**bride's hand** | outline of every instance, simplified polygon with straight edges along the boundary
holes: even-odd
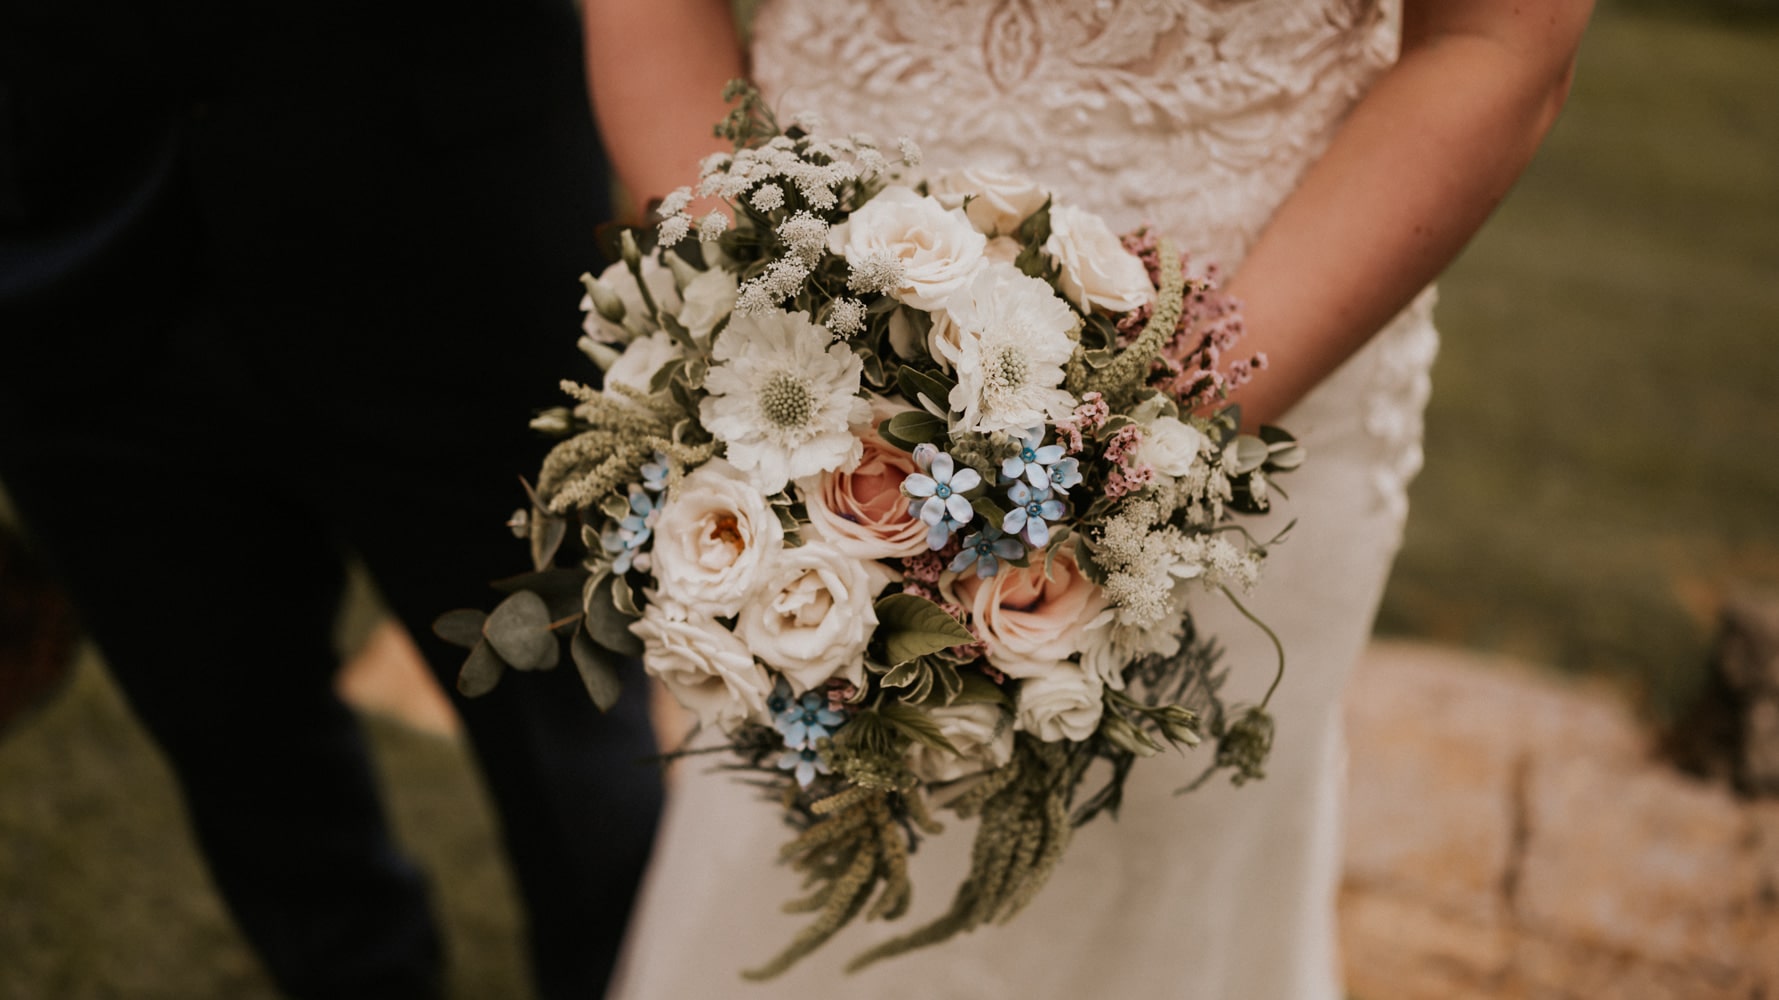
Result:
[[[1266,373],[1235,393],[1249,425],[1275,421],[1393,317],[1458,254],[1529,162],[1567,95],[1576,52],[1593,0],[1405,0],[1401,56],[1356,106],[1326,151],[1276,213],[1227,288],[1243,301],[1247,337],[1239,352],[1265,351],[1271,363]]]

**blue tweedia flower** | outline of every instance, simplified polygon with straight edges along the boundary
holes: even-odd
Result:
[[[1008,536],[990,525],[984,525],[982,529],[965,537],[962,548],[949,565],[949,571],[961,573],[974,564],[978,578],[986,578],[996,575],[1001,559],[1013,560],[1025,555],[1026,549],[1018,538]]]
[[[1072,485],[1080,481],[1078,463],[1073,459],[1064,459],[1065,450],[1060,444],[1042,445],[1045,427],[1040,426],[1025,430],[1018,452],[1004,460],[1000,471],[1003,483],[1022,480],[1037,488],[1048,488],[1058,480],[1053,476],[1053,467],[1066,462],[1073,477]]]
[[[902,485],[903,492],[912,499],[909,508],[910,515],[918,518],[929,525],[927,542],[931,550],[942,549],[953,532],[973,518],[974,512],[970,502],[961,494],[981,484],[981,475],[969,467],[957,468],[953,458],[948,453],[929,450],[924,445],[915,452],[916,461],[931,474],[912,473],[905,478]]]
[[[1068,489],[1082,482],[1083,477],[1079,469],[1079,461],[1073,457],[1067,457],[1049,467],[1049,486],[1059,492],[1066,493]]]
[[[654,455],[652,461],[644,464],[639,468],[643,479],[642,487],[651,492],[660,493],[665,491],[669,472],[669,466],[667,456],[658,450]]]
[[[788,683],[783,677],[779,677],[776,681],[774,688],[769,694],[766,701],[766,706],[769,718],[776,720],[782,714],[791,708],[794,703],[794,697]]]
[[[1062,502],[1053,498],[1048,487],[1034,489],[1024,482],[1018,482],[1008,492],[1008,497],[1016,506],[1003,518],[1003,530],[1020,534],[1032,548],[1039,549],[1047,545],[1050,537],[1049,522],[1059,521],[1066,512]]]
[[[633,567],[646,571],[648,567],[648,555],[641,550],[652,538],[652,531],[660,506],[660,498],[649,493],[640,485],[632,484],[628,487],[630,513],[618,521],[617,528],[606,530],[601,539],[603,547],[608,551],[616,554],[613,564],[613,572],[620,574],[627,573]]]
[[[831,736],[833,730],[846,721],[846,715],[830,709],[824,692],[811,690],[798,699],[790,702],[786,708],[774,714],[774,726],[781,734],[787,747],[794,749],[813,748],[819,740]]]
[[[831,774],[831,770],[814,748],[789,749],[778,759],[778,768],[793,772],[800,786],[807,788],[812,782],[816,774]]]

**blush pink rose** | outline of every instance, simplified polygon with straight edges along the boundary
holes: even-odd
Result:
[[[909,512],[907,499],[899,491],[904,477],[919,470],[910,454],[886,443],[876,432],[878,423],[908,408],[881,399],[873,402],[871,423],[852,428],[863,444],[863,455],[852,469],[826,472],[797,482],[805,503],[811,534],[843,553],[862,560],[912,556],[926,551],[927,526]]]
[[[970,609],[977,634],[986,646],[988,663],[1010,676],[1022,679],[1049,674],[1087,642],[1086,628],[1107,606],[1102,590],[1084,575],[1071,555],[1060,552],[1052,564],[1050,577],[1045,577],[1043,553],[1034,553],[1030,567],[1005,566],[994,576],[983,580],[968,572],[952,583],[960,602]]]

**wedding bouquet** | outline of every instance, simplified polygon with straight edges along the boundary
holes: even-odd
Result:
[[[600,649],[635,657],[690,711],[737,768],[761,777],[797,832],[783,857],[806,876],[811,927],[751,977],[778,974],[857,916],[896,918],[912,896],[906,860],[940,808],[980,820],[971,870],[942,918],[858,957],[856,966],[1014,915],[1044,883],[1077,826],[1115,808],[1135,759],[1215,739],[1205,776],[1226,767],[1238,782],[1259,776],[1272,733],[1265,707],[1225,708],[1215,647],[1187,615],[1195,592],[1235,595],[1256,585],[1266,547],[1235,520],[1268,509],[1272,475],[1299,464],[1303,452],[1282,430],[1242,436],[1223,396],[1265,361],[1222,362],[1241,330],[1238,312],[1167,243],[1143,231],[1117,238],[1101,219],[1020,178],[978,169],[919,177],[918,150],[904,140],[890,152],[866,136],[826,137],[806,118],[781,129],[755,92],[734,85],[736,108],[719,129],[737,148],[703,162],[696,194],[728,205],[694,221],[689,187],[664,200],[656,232],[623,231],[618,262],[587,284],[584,351],[604,372],[603,389],[564,381],[573,405],[544,412],[533,425],[559,438],[516,525],[530,537],[536,571],[500,584],[510,595],[490,614],[460,610],[440,618],[439,633],[471,649],[458,684],[470,696],[490,689],[505,670],[555,667],[562,641],[601,708],[617,698],[616,678]],[[582,550],[570,567],[557,554],[571,540]]]

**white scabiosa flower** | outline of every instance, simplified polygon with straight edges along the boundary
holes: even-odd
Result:
[[[1027,276],[1010,265],[990,265],[948,304],[947,310],[958,331],[955,357],[949,358],[959,379],[949,398],[950,409],[964,414],[958,429],[978,432],[1017,431],[1062,419],[1071,413],[1077,402],[1061,387],[1065,366],[1075,346],[1070,336],[1078,318],[1045,281]],[[950,345],[933,344],[937,352]]]
[[[831,344],[831,333],[799,312],[737,312],[712,349],[712,366],[704,385],[710,395],[700,403],[700,416],[706,428],[726,445],[728,461],[748,474],[765,494],[779,493],[790,479],[815,475],[854,463],[862,453],[862,444],[848,427],[869,418],[869,403],[858,395],[863,364],[846,343]]]

